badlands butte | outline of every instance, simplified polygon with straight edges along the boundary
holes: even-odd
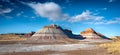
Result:
[[[57,25],[56,25],[52,24],[54,25],[45,26],[41,29],[39,30],[35,33],[29,38],[24,42],[27,43],[73,43],[78,41],[73,40],[76,39],[76,38],[84,40],[85,39],[92,39],[95,40],[93,39],[106,40],[111,40],[105,36],[104,35],[99,33],[95,31],[91,28],[87,28],[86,30],[81,32],[80,35],[76,35],[72,33],[72,31],[67,29],[63,29],[63,28]],[[71,38],[75,38],[73,39]]]
[[[109,38],[98,32],[97,32],[91,28],[87,28],[87,29],[83,31],[78,35],[73,34],[71,30],[67,29],[63,29],[63,28],[57,25],[53,25],[55,24],[51,25],[45,26],[36,32],[32,32],[28,34],[1,34],[0,37],[0,55],[120,55],[119,50],[115,49],[109,50],[109,47],[106,47],[113,43],[116,42],[119,38],[116,37],[116,39],[114,38]],[[116,46],[114,44],[113,44],[114,46],[115,48]],[[111,47],[113,48],[112,45]],[[119,48],[118,46],[117,48]]]

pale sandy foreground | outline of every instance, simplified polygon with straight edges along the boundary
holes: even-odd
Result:
[[[87,50],[99,48],[95,45],[85,44],[72,44],[60,45],[56,44],[58,45],[27,45],[19,44],[15,44],[13,45],[0,45],[0,52],[27,52],[40,51],[48,51],[46,50],[55,51],[66,51],[75,50],[84,49],[86,50],[89,49]]]
[[[26,44],[14,44],[4,45],[0,45],[0,55],[120,55],[118,54],[111,54],[107,52],[108,51],[100,47],[95,44],[92,43],[96,43],[96,41],[95,40],[90,42],[88,41],[90,40],[86,40],[82,42],[80,40],[80,43],[76,44],[62,44],[48,45],[32,45],[28,44],[30,45]],[[97,41],[97,43],[102,41],[98,40]]]

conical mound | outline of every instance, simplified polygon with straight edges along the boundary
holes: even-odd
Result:
[[[95,31],[91,28],[87,28],[86,30],[80,33],[80,35],[81,35],[87,39],[110,39],[104,36],[104,35],[99,33]]]
[[[31,35],[33,36],[26,41],[29,42],[33,42],[37,43],[48,42],[48,43],[53,42],[69,42],[70,40],[66,34],[65,34],[60,26],[54,25],[49,25],[51,26],[46,26],[41,29],[38,31],[33,35]]]
[[[89,32],[95,32],[92,28],[88,28],[84,31]]]

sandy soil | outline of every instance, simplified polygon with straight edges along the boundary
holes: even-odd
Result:
[[[107,42],[111,42],[110,41],[98,40],[92,40],[94,41],[88,40],[83,40],[85,41],[80,41],[80,43],[76,44],[63,44],[49,45],[35,45],[21,44],[9,44],[5,45],[5,44],[0,45],[0,55],[116,55],[120,55],[120,53],[118,54],[117,53],[115,54],[108,53],[107,50],[96,45],[98,44]]]
[[[107,52],[106,49],[100,48],[99,49],[85,50],[79,50],[65,51],[59,51],[61,52],[57,51],[48,51],[50,50],[46,51],[42,51],[28,52],[19,52],[15,53],[17,52],[12,53],[8,53],[2,54],[0,55],[120,55],[120,54],[112,54]]]
[[[100,48],[93,44],[63,44],[49,45],[35,45],[21,44],[15,44],[9,45],[11,44],[8,45],[0,45],[0,52],[27,52],[40,51],[48,51],[46,50],[55,51],[64,51],[77,50],[81,49],[85,50],[89,49],[87,50],[94,49]]]

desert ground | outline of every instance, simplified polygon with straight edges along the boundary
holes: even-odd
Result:
[[[5,35],[3,39],[3,36],[0,36],[1,40],[0,38],[0,55],[120,55],[120,53],[117,51],[116,50],[118,50],[120,47],[118,46],[120,45],[116,45],[120,43],[118,39],[116,41],[114,40],[108,40],[94,39],[96,40],[91,39],[77,40],[77,42],[76,43],[60,44],[23,44],[22,42],[28,38],[18,38],[18,36],[10,37],[14,35]],[[108,50],[112,48],[111,52]],[[117,46],[117,49],[115,47]]]
[[[99,44],[101,44],[107,42],[112,42],[112,40],[90,40],[88,39],[84,40],[79,40],[79,43],[69,44],[55,44],[43,45],[39,44],[41,45],[37,44],[38,45],[32,44],[25,44],[17,43],[16,45],[15,40],[13,44],[12,41],[10,44],[10,40],[8,44],[6,43],[5,42],[0,44],[0,55],[116,55],[120,55],[117,53],[112,54],[114,53],[110,53],[107,51],[108,50],[104,48],[99,46]]]

